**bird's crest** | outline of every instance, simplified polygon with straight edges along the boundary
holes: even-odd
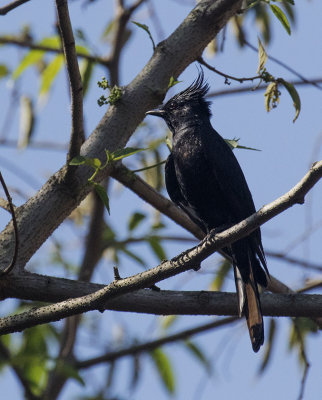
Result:
[[[191,85],[181,92],[173,96],[171,100],[178,102],[185,101],[195,101],[206,100],[204,99],[209,90],[209,86],[207,82],[205,82],[202,68],[199,72],[198,78],[193,81]]]
[[[188,103],[204,104],[207,108],[210,114],[209,108],[210,104],[205,98],[206,95],[209,90],[209,85],[204,79],[204,74],[202,68],[199,72],[198,76],[188,88],[172,97],[169,101],[172,105],[180,104],[190,102]]]

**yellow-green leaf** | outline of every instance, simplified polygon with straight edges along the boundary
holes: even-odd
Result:
[[[7,66],[4,64],[0,64],[0,79],[8,75],[9,71]]]
[[[276,107],[278,102],[279,102],[279,97],[278,86],[277,82],[270,82],[266,89],[265,96],[265,107],[268,113],[272,108],[274,108]]]
[[[281,23],[289,35],[291,34],[291,31],[289,22],[285,14],[284,13],[278,6],[274,5],[270,5],[271,10]]]
[[[45,52],[41,50],[31,50],[25,55],[20,63],[17,68],[13,71],[12,75],[12,79],[15,80],[25,71],[28,67],[35,64],[43,58]]]
[[[148,26],[144,24],[139,23],[134,21],[131,21],[131,22],[139,27],[148,33],[150,39],[152,43],[153,49],[154,51],[156,47],[155,44],[155,43],[151,34]]]
[[[170,394],[174,394],[175,390],[175,380],[172,368],[172,366],[168,357],[163,351],[162,349],[158,348],[150,352],[153,361],[165,387]]]
[[[257,72],[259,75],[264,68],[267,60],[267,54],[264,47],[261,42],[260,38],[258,36],[258,52],[259,62]]]
[[[144,150],[147,150],[143,148],[136,148],[126,147],[126,148],[114,151],[115,152],[110,153],[113,161],[118,161],[124,158],[128,157]]]
[[[95,183],[94,186],[96,192],[100,198],[103,202],[109,214],[110,214],[109,198],[108,196],[105,188],[99,184]]]
[[[128,227],[129,231],[133,231],[146,217],[146,215],[138,212],[135,212],[135,213],[131,215],[128,225]]]
[[[290,83],[282,79],[280,79],[281,82],[287,90],[291,97],[293,101],[293,103],[295,110],[295,116],[293,120],[293,124],[295,122],[299,115],[301,108],[301,101],[298,93],[293,84]]]
[[[41,76],[40,95],[46,95],[49,91],[52,85],[55,78],[59,72],[64,62],[64,58],[63,55],[57,55],[47,66],[43,71]]]
[[[231,265],[229,261],[228,260],[224,260],[220,266],[215,278],[211,284],[211,290],[213,290],[217,291],[221,290],[224,282],[228,274],[231,269]]]

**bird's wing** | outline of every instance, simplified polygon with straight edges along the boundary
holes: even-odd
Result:
[[[203,144],[205,160],[208,164],[210,172],[221,189],[221,195],[224,199],[231,213],[234,217],[236,222],[245,219],[256,211],[252,196],[241,168],[237,160],[229,146],[221,136],[214,130],[204,140]],[[261,234],[260,229],[256,229],[252,235],[252,243],[253,249],[259,258],[268,276],[269,276],[264,252],[261,241]],[[258,281],[265,286],[265,276],[258,276]]]
[[[232,151],[222,137],[215,131],[209,134],[203,142],[204,155],[209,167],[209,172],[218,185],[221,189],[220,195],[224,198],[227,206],[237,222],[249,216],[255,212],[255,208],[253,200],[245,178],[240,166]]]
[[[165,182],[167,191],[171,200],[177,205],[189,216],[191,220],[195,223],[206,233],[206,228],[202,221],[199,219],[194,210],[188,203],[182,194],[178,181],[176,174],[175,167],[173,159],[172,154],[170,154],[167,159],[165,166]]]

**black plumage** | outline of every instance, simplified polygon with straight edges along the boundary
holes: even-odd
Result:
[[[210,103],[204,98],[210,87],[204,82],[202,70],[196,81],[184,91],[171,98],[167,103],[156,110],[149,111],[147,114],[159,116],[164,119],[173,135],[173,145],[171,153],[167,160],[165,169],[166,187],[171,200],[187,213],[192,220],[207,234],[213,229],[220,231],[241,221],[255,212],[254,202],[243,173],[231,149],[224,139],[214,130],[210,122],[211,113],[209,107]],[[268,272],[259,228],[247,237],[236,242],[223,250],[232,258],[238,299],[239,314],[245,313],[251,340],[254,352],[258,351],[264,340],[263,321],[257,284],[266,286]]]

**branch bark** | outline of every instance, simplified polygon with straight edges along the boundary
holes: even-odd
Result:
[[[314,164],[301,181],[285,194],[271,203],[263,207],[256,213],[232,227],[218,234],[208,234],[198,245],[167,261],[154,268],[130,277],[115,281],[93,293],[78,298],[65,301],[10,317],[0,319],[0,334],[15,332],[41,323],[45,323],[58,320],[62,318],[96,309],[103,311],[107,301],[139,289],[150,287],[156,283],[200,265],[203,260],[219,249],[249,234],[262,224],[295,204],[304,202],[305,195],[322,176],[322,161]],[[301,310],[301,306],[292,304],[288,315],[293,315]],[[223,305],[218,312],[230,315]],[[321,317],[321,307],[318,311],[313,317]],[[236,301],[234,307],[236,313]],[[227,301],[226,306],[231,303]],[[263,310],[265,315],[265,306]],[[319,296],[314,298],[316,300]]]
[[[171,76],[176,77],[192,62],[199,56],[206,45],[220,30],[241,6],[242,0],[204,0],[199,2],[183,22],[168,39],[158,45],[151,59],[138,76],[125,88],[121,99],[115,106],[111,106],[87,141],[82,145],[81,154],[85,156],[105,159],[105,149],[112,151],[123,148],[133,132],[143,118],[146,111],[154,107],[161,102],[166,92]],[[86,166],[75,167],[75,174],[72,180],[66,180],[66,165],[47,181],[40,191],[25,204],[17,209],[17,222],[22,244],[20,248],[20,252],[13,273],[23,269],[30,258],[61,223],[89,192],[91,188],[87,183],[91,170]],[[11,222],[1,234],[0,241],[3,250],[0,255],[0,265],[8,265],[12,253],[13,231]],[[98,176],[100,180],[109,175],[111,168],[107,168]]]
[[[25,3],[29,1],[30,0],[15,0],[5,6],[1,7],[0,10],[0,15],[5,15],[9,12]]]
[[[81,144],[85,141],[83,111],[83,89],[81,76],[80,74],[74,37],[70,19],[67,0],[56,0],[56,6],[58,17],[60,33],[66,62],[70,87],[72,120],[71,135],[67,163],[75,156],[79,155]]]

